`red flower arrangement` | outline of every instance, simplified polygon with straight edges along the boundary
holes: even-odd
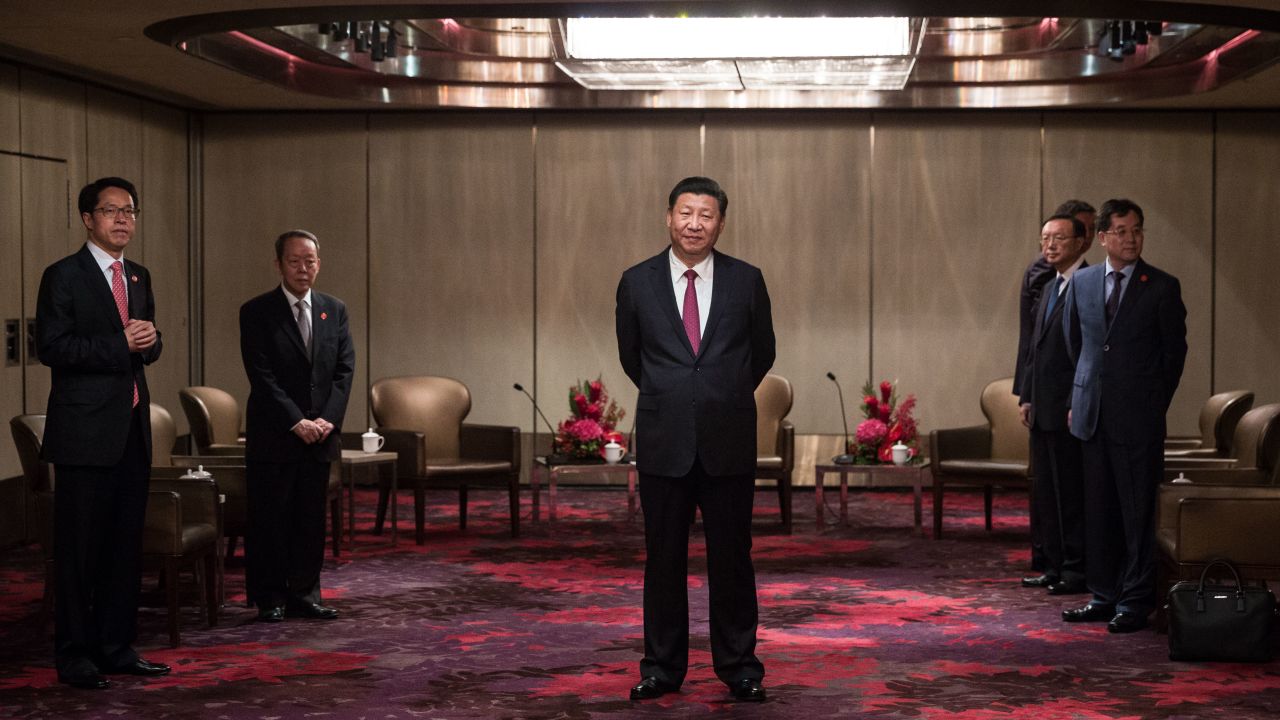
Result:
[[[892,463],[892,446],[900,442],[908,447],[909,458],[914,459],[918,453],[918,430],[916,421],[912,415],[917,401],[914,395],[909,395],[899,403],[895,385],[887,380],[878,385],[879,394],[870,382],[864,385],[861,407],[865,419],[857,425],[853,439],[847,451],[855,457],[855,464],[873,464]]]
[[[625,416],[625,412],[610,398],[601,380],[597,378],[593,381],[583,381],[569,387],[568,397],[571,416],[559,424],[553,443],[555,452],[573,459],[584,460],[603,459],[605,444],[612,441],[625,446],[625,437],[615,430],[617,423]]]

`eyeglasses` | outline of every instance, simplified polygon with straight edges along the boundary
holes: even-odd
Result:
[[[1105,235],[1110,235],[1121,242],[1125,242],[1131,238],[1138,239],[1143,238],[1145,233],[1143,228],[1138,227],[1131,230],[1124,228],[1114,231],[1101,231]]]
[[[1071,240],[1075,240],[1079,236],[1050,235],[1052,236],[1041,236],[1038,241],[1041,245],[1046,247],[1056,245],[1061,246]]]
[[[92,212],[100,213],[105,219],[114,220],[119,216],[123,216],[126,220],[136,220],[140,212],[140,208],[131,207],[127,207],[105,206],[107,207],[95,208]]]
[[[292,269],[297,269],[304,268],[308,270],[314,269],[318,265],[318,260],[314,258],[309,258],[305,259],[290,259],[285,261],[286,266]]]

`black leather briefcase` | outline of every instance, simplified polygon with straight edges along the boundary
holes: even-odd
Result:
[[[1225,559],[1215,559],[1206,566],[1199,581],[1180,581],[1168,593],[1167,611],[1169,622],[1169,658],[1176,661],[1208,661],[1265,662],[1272,658],[1272,628],[1275,612],[1275,598],[1264,582],[1254,585],[1242,585],[1237,569]],[[1228,570],[1234,579],[1234,585],[1212,584],[1206,581],[1214,567]]]

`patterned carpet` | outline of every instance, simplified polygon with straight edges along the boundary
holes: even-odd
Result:
[[[948,497],[947,538],[936,542],[912,528],[910,493],[878,492],[853,494],[850,526],[815,531],[812,493],[796,493],[796,535],[780,535],[774,493],[757,494],[755,558],[761,603],[760,651],[771,701],[751,706],[731,704],[710,669],[700,535],[696,528],[690,586],[693,617],[691,671],[682,692],[636,705],[625,699],[641,654],[642,523],[627,521],[622,490],[561,489],[557,523],[526,524],[522,539],[510,541],[502,519],[506,500],[495,493],[474,494],[469,531],[456,531],[456,500],[447,493],[431,497],[428,543],[419,549],[405,532],[398,548],[375,548],[373,535],[358,534],[356,551],[326,566],[325,599],[344,613],[337,622],[292,620],[280,625],[258,625],[243,604],[242,565],[228,569],[229,603],[217,628],[201,627],[194,609],[184,617],[182,648],[167,648],[163,612],[143,610],[139,647],[148,659],[172,664],[173,674],[157,680],[122,678],[107,692],[74,691],[58,685],[50,665],[51,629],[37,624],[41,582],[37,551],[23,548],[0,553],[0,716],[18,718],[379,718],[606,718],[610,717],[891,718],[1280,718],[1280,663],[1257,665],[1172,663],[1167,658],[1166,638],[1151,631],[1112,637],[1101,624],[1065,625],[1058,612],[1085,597],[1060,601],[1016,584],[1027,565],[1025,495],[997,496],[995,533],[984,532],[978,495]],[[359,494],[360,530],[368,531],[374,494]]]

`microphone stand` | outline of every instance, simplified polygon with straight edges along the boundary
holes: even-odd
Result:
[[[553,426],[541,410],[533,396],[519,383],[514,383],[513,388],[518,391],[522,392],[530,401],[537,413],[549,430],[551,434],[553,443],[552,452],[548,454],[547,459],[549,464],[556,464],[556,460],[563,461],[565,458],[554,453],[554,440],[556,432]]]
[[[832,463],[842,465],[849,465],[855,463],[855,456],[848,453],[849,442],[849,438],[847,422],[847,415],[843,398],[842,389],[836,377],[832,372],[828,371],[826,375],[837,387],[840,405],[841,417],[844,429],[844,452],[832,458]]]

